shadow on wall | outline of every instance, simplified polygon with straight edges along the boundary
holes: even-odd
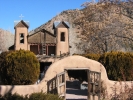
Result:
[[[57,94],[57,84],[56,77],[53,78],[47,82],[47,92],[50,93]]]
[[[5,90],[4,93],[4,95],[9,93],[13,93],[12,92],[14,88],[14,85],[10,86],[9,87],[7,86],[3,86],[5,87],[1,86],[0,87],[0,95],[3,95],[2,91]],[[5,88],[7,89],[4,89]],[[11,89],[8,89],[9,88]]]
[[[0,87],[0,96],[1,94],[1,85]]]

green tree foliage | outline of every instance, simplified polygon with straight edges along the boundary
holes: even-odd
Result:
[[[86,58],[95,60],[101,63],[102,63],[105,68],[109,79],[111,80],[120,81],[118,80],[125,81],[132,81],[133,79],[133,72],[132,74],[133,70],[133,53],[127,52],[118,52],[112,51],[114,52],[108,52],[101,55],[99,54],[86,54],[80,55],[85,57],[86,57]],[[78,73],[76,71],[74,74],[74,72],[71,73],[73,74],[69,76],[75,76],[75,73]],[[84,76],[83,80],[86,80],[84,74],[81,75],[83,78]],[[79,74],[78,78],[80,76]]]
[[[25,97],[23,96],[18,95],[20,94],[14,93],[16,94],[7,93],[6,95],[2,96],[0,94],[0,100],[28,100],[27,94]]]
[[[4,73],[5,72],[5,68],[4,70],[2,66],[5,66],[6,56],[8,54],[12,52],[13,51],[9,51],[7,52],[2,52],[0,55],[0,84],[2,84],[1,81],[1,77],[4,77],[4,74],[1,73],[2,69]]]
[[[83,54],[82,56],[86,57],[86,58],[98,61],[100,57],[100,54],[96,54],[92,53],[90,54]]]
[[[63,100],[61,97],[60,99],[58,95],[50,94],[46,94],[41,92],[39,93],[34,93],[30,95],[29,100]]]
[[[26,95],[27,96],[22,96],[18,94],[14,93],[16,94],[13,94],[9,93],[4,96],[1,96],[0,94],[0,100],[65,100],[61,98],[57,95],[51,94],[47,94],[40,92],[38,93],[32,93],[32,94],[28,96]]]
[[[5,52],[7,53],[2,53],[0,56],[0,72],[2,81],[4,84],[17,85],[24,85],[33,84],[37,81],[39,74],[39,63],[37,59],[33,53],[29,51],[21,50],[17,50],[19,51],[9,52],[11,53]]]
[[[13,51],[8,51],[10,52],[2,52],[0,55],[0,66],[4,66],[5,63],[4,63],[6,59],[6,55],[12,52]]]
[[[72,55],[77,55],[85,57],[89,59],[95,60],[98,61],[101,55],[100,54],[88,53],[86,54],[74,54]]]
[[[133,54],[128,52],[129,53],[119,52],[107,52],[109,53],[105,53],[102,55],[101,56],[99,59],[99,63],[100,62],[104,65],[108,75],[109,79],[114,80],[123,80],[127,81],[131,80],[129,81],[133,80],[133,72],[132,74],[133,68]]]

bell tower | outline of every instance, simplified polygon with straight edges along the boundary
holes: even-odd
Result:
[[[69,30],[68,32],[69,27],[69,23],[65,21],[56,21],[55,23],[54,21],[53,30],[54,28],[54,33],[56,36],[56,55],[59,55],[64,53],[68,53],[69,51]]]
[[[15,30],[15,42],[14,40],[15,45],[14,49],[16,50],[25,49],[23,50],[28,50],[28,45],[27,41],[28,31],[29,26],[28,23],[22,20],[20,21],[16,21],[15,24],[14,28]]]

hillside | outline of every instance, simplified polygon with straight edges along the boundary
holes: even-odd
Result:
[[[29,32],[29,34],[31,34],[43,28],[53,33],[53,29],[52,29],[54,21],[58,21],[62,20],[67,21],[70,23],[69,36],[70,47],[70,52],[71,54],[78,53],[88,53],[86,52],[93,53],[103,53],[105,52],[118,50],[123,51],[132,51],[133,49],[133,4],[128,2],[115,3],[111,3],[105,2],[107,3],[99,3],[91,4],[86,6],[82,9],[78,9],[68,10],[62,12],[47,22],[35,29]],[[14,42],[14,35],[7,31],[0,29],[0,50],[7,50],[9,46],[11,46]]]
[[[90,6],[82,10],[84,15],[83,17],[79,18],[73,22],[77,25],[80,25],[81,31],[78,37],[82,39],[81,45],[82,44],[87,42],[89,43],[88,45],[90,46],[85,46],[84,49],[85,50],[88,52],[100,53],[117,50],[124,51],[132,51],[133,49],[133,39],[132,41],[133,35],[133,9],[132,11],[133,6],[130,6],[130,3],[113,4],[113,3],[101,3],[94,5],[90,5]]]
[[[14,35],[8,31],[6,30],[0,29],[0,51],[4,51],[8,50],[9,47],[14,44]]]
[[[127,2],[122,2],[118,4],[112,3],[103,3],[91,4],[82,9],[67,10],[62,12],[58,15],[53,18],[46,23],[31,31],[30,34],[34,33],[34,32],[44,28],[45,29],[52,32],[53,34],[52,26],[54,21],[57,21],[62,20],[70,22],[69,39],[71,48],[70,49],[71,54],[76,53],[84,53],[88,52],[92,53],[100,53],[117,50],[126,51],[132,51],[133,49],[133,38],[132,40],[133,34],[133,7],[131,3]]]

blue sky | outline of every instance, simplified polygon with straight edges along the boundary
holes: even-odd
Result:
[[[65,10],[72,9],[80,9],[82,4],[89,0],[0,0],[0,28],[11,31],[13,34],[14,32],[14,21],[16,21],[20,20],[20,17],[19,17],[21,14],[25,17],[21,18],[25,21],[29,21],[30,22],[30,26],[29,31],[36,28],[45,23],[61,12]]]

